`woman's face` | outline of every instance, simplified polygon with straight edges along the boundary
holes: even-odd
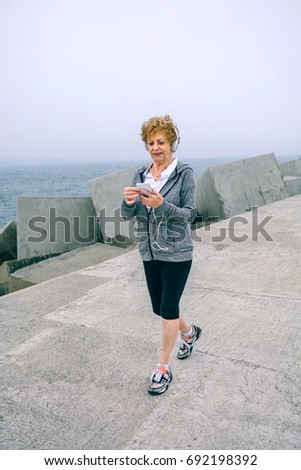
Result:
[[[171,142],[167,139],[165,134],[159,131],[148,136],[147,142],[147,146],[150,154],[152,158],[155,163],[159,163],[161,164],[166,163],[170,160],[172,155],[171,152]]]

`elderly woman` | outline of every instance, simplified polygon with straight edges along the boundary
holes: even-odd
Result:
[[[186,359],[191,355],[195,341],[201,336],[201,329],[197,326],[187,323],[179,311],[179,302],[185,287],[192,263],[193,248],[190,225],[196,216],[195,201],[195,181],[193,171],[190,166],[179,161],[173,155],[179,144],[180,138],[178,130],[170,117],[167,115],[163,117],[153,117],[142,125],[141,137],[151,157],[151,163],[135,172],[130,187],[124,188],[123,199],[121,210],[122,216],[128,220],[136,217],[139,250],[142,258],[146,280],[154,313],[162,318],[162,342],[161,353],[158,364],[151,375],[148,392],[153,395],[159,395],[166,391],[172,379],[172,374],[170,364],[170,355],[177,339],[178,331],[180,331],[180,344],[177,355],[177,359]],[[149,183],[151,187],[151,192],[136,186],[142,183]]]

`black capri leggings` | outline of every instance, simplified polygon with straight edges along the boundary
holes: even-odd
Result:
[[[152,304],[153,312],[165,319],[171,320],[179,318],[179,302],[185,287],[186,283],[192,264],[192,260],[181,262],[168,262],[155,260],[143,262],[146,279],[147,284]]]

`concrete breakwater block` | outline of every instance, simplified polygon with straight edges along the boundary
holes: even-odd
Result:
[[[290,197],[301,193],[301,157],[293,160],[287,161],[279,164],[279,166],[287,192]]]
[[[16,222],[13,220],[4,225],[0,230],[0,265],[5,261],[9,260],[16,259],[17,255],[17,229]]]
[[[226,218],[251,210],[252,207],[258,207],[288,197],[286,190],[274,153],[231,162],[224,164],[210,166],[197,182],[197,209],[199,214],[206,218],[211,217]]]
[[[88,184],[92,200],[99,220],[101,236],[101,240],[107,243],[117,243],[121,245],[123,239],[125,245],[128,242],[130,237],[130,223],[123,220],[120,214],[120,208],[123,197],[123,190],[125,186],[130,186],[132,177],[135,171],[144,164],[140,164],[140,165],[118,172],[96,178],[88,181]]]
[[[283,177],[288,176],[301,177],[301,157],[299,157],[299,158],[281,163],[279,165],[280,170]]]
[[[81,247],[90,245],[98,241],[98,232],[96,214],[92,201],[90,197],[70,196],[57,197],[53,196],[45,197],[19,197],[17,200],[17,253],[19,259],[28,258],[50,254],[63,253]]]
[[[301,193],[301,177],[289,176],[284,176],[283,179],[288,195],[291,197]]]

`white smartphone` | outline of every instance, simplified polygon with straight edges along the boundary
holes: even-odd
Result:
[[[136,186],[137,187],[145,190],[152,193],[152,188],[150,184],[148,183],[137,183]],[[146,196],[147,196],[147,194],[143,193],[142,194]]]

